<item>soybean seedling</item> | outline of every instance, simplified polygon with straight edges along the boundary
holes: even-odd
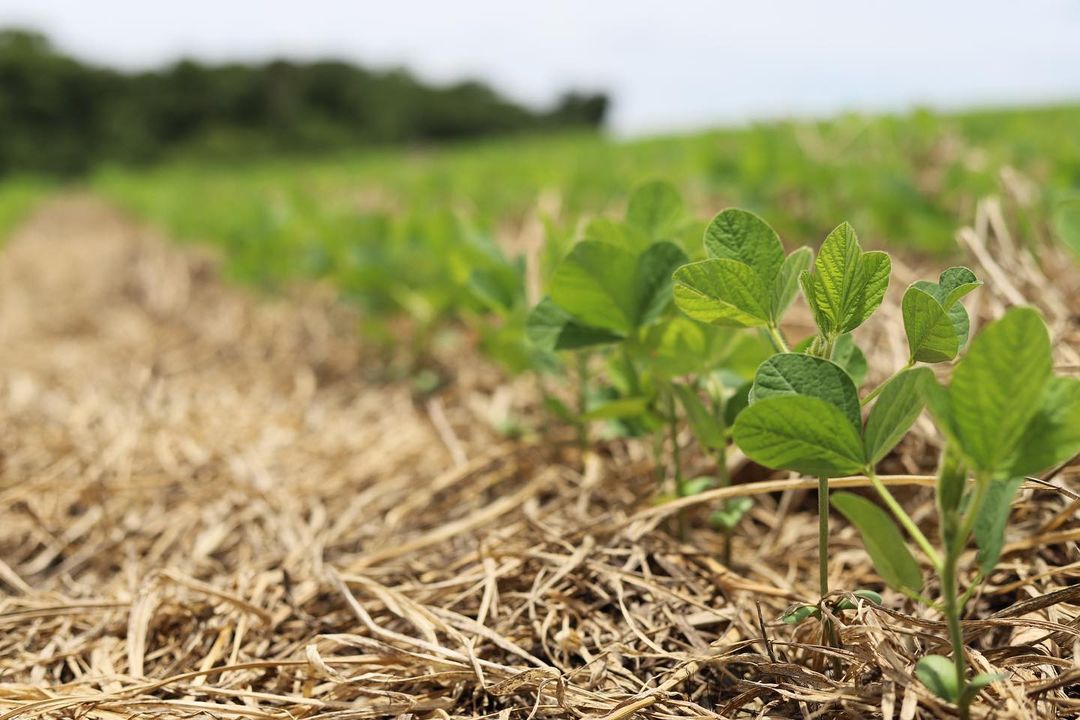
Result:
[[[885,253],[863,252],[851,227],[844,223],[828,235],[811,270],[811,251],[802,248],[777,264],[777,251],[759,240],[754,252],[741,253],[766,281],[772,277],[772,300],[754,305],[743,298],[754,297],[756,290],[753,279],[740,285],[731,280],[749,274],[727,262],[714,266],[710,284],[697,282],[698,291],[711,290],[708,304],[690,294],[681,306],[687,312],[708,312],[745,322],[747,317],[767,330],[779,353],[759,366],[749,397],[750,407],[735,420],[734,441],[753,459],[769,467],[791,469],[819,476],[819,587],[823,598],[828,594],[828,477],[847,473],[865,463],[829,462],[830,458],[803,457],[797,451],[777,456],[757,452],[753,439],[739,438],[767,411],[759,406],[766,401],[790,398],[779,403],[780,413],[771,422],[779,422],[788,403],[798,412],[813,412],[817,403],[831,407],[844,428],[861,426],[860,403],[856,386],[866,372],[865,358],[851,339],[850,332],[864,322],[880,304],[887,288],[891,263]],[[779,328],[780,317],[802,285],[820,332],[801,347],[805,352],[791,352]],[[861,450],[854,454],[862,461],[861,438],[855,437]],[[679,303],[679,278],[676,274],[676,299]],[[752,411],[750,420],[743,421],[745,414]],[[827,622],[824,629],[831,635]]]
[[[798,276],[809,267],[813,255],[808,248],[800,248],[787,255],[777,232],[757,215],[741,209],[726,209],[717,215],[706,228],[703,243],[707,259],[682,266],[675,272],[673,293],[676,305],[689,317],[712,326],[759,328],[771,344],[774,352],[786,352],[789,346],[780,328],[781,318],[798,293]],[[700,444],[715,451],[721,484],[729,484],[726,452],[732,425],[746,403],[750,388],[741,387],[710,414],[701,406],[696,394],[688,388],[679,394]],[[732,499],[713,516],[714,523],[724,532],[726,553],[730,551],[730,532],[751,505],[744,499]]]

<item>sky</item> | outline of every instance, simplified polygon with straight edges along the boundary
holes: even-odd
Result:
[[[829,115],[845,111],[904,110],[918,105],[944,108],[1080,100],[1080,1],[1076,0],[748,0],[741,2],[694,0],[390,0],[325,0],[238,2],[231,0],[93,0],[0,0],[0,26],[25,25],[46,32],[59,47],[83,59],[125,68],[152,68],[185,57],[215,60],[307,59],[333,57],[379,66],[407,66],[423,78],[440,83],[479,77],[515,99],[538,106],[553,102],[560,91],[570,88],[609,91],[613,98],[611,125],[621,135],[636,135],[731,124],[772,117]]]

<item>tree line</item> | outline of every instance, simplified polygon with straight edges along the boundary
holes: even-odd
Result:
[[[506,99],[486,85],[472,80],[442,87],[425,84],[403,69],[374,71],[340,61],[296,62],[276,60],[258,64],[206,65],[188,59],[151,71],[127,72],[86,64],[56,49],[43,34],[24,30],[1,30],[0,35],[0,175],[20,171],[70,175],[83,173],[104,162],[140,166],[188,153],[226,161],[276,154],[307,153],[406,143],[427,143],[503,134],[601,126],[609,104],[605,94],[567,92],[551,110],[537,111]]]

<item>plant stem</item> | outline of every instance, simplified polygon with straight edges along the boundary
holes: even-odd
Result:
[[[717,451],[717,473],[720,487],[726,487],[730,486],[732,481],[727,465],[727,454],[726,445],[722,445]],[[732,549],[733,528],[725,527],[723,530],[723,564],[727,567],[731,567]]]
[[[957,567],[959,559],[967,544],[977,518],[984,502],[989,482],[986,478],[976,477],[974,495],[961,521],[960,527],[952,542],[946,549],[946,554],[941,572],[944,607],[954,659],[960,719],[965,720],[969,717],[969,705],[973,698],[967,697],[967,682],[963,632],[961,622],[962,611],[968,595],[960,597],[957,579]]]
[[[962,700],[965,694],[966,684],[966,664],[964,654],[964,646],[963,633],[960,619],[961,609],[958,599],[958,592],[956,571],[960,553],[948,550],[941,569],[942,592],[944,596],[945,613],[953,652],[958,694],[957,696],[960,701],[960,720],[967,720],[968,714],[968,706]]]
[[[886,387],[889,384],[898,377],[901,373],[915,365],[915,360],[912,359],[904,366],[893,374],[880,384],[864,398],[862,399],[861,404],[864,406],[868,404],[880,394]]]
[[[790,351],[787,343],[781,332],[777,326],[769,323],[766,327],[768,336],[776,351],[780,353],[786,353]]]
[[[941,573],[942,565],[941,557],[915,523],[905,511],[874,471],[873,468],[866,468],[866,475],[875,489],[893,514],[920,548],[936,569]]]
[[[829,491],[828,478],[819,476],[818,497],[819,531],[819,590],[822,598],[829,594],[828,559],[829,533]]]
[[[577,425],[579,446],[583,456],[588,448],[588,434],[587,421],[583,419],[587,409],[588,379],[588,355],[580,350],[576,355],[577,363],[577,399],[578,421]]]
[[[678,439],[678,427],[675,401],[673,392],[669,391],[667,395],[669,435],[671,444],[671,458],[676,486],[680,491],[682,486],[681,461],[681,456]]]

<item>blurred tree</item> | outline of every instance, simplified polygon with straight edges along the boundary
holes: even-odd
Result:
[[[255,65],[232,64],[207,66],[188,59],[159,70],[127,74],[86,65],[56,50],[42,34],[24,30],[0,30],[0,174],[23,171],[69,174],[82,173],[103,162],[144,165],[181,153],[229,160],[276,153],[333,151],[345,148],[408,142],[436,142],[496,134],[601,126],[609,104],[606,95],[567,93],[550,112],[534,111],[503,98],[483,83],[464,82],[444,87],[427,86],[403,69],[376,72],[335,61],[296,63],[281,60]]]

